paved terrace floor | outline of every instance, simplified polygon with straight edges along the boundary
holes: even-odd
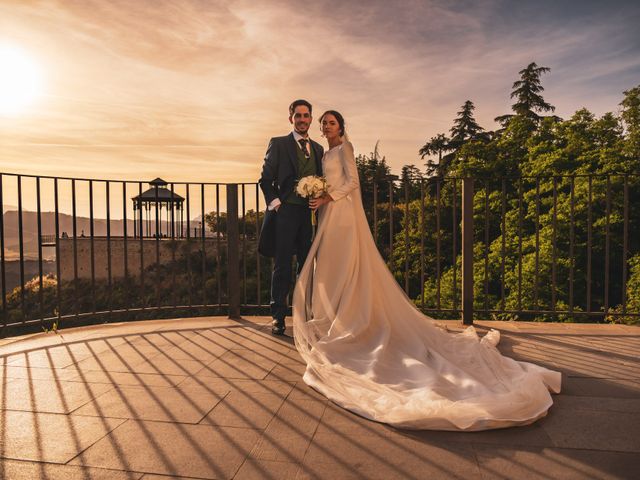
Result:
[[[640,478],[640,329],[629,326],[479,322],[480,331],[489,325],[502,331],[501,351],[510,357],[539,363],[563,372],[563,389],[547,417],[531,426],[475,433],[424,431],[402,431],[358,417],[333,405],[308,387],[300,380],[304,367],[289,337],[271,337],[267,317],[237,321],[211,317],[91,326],[0,341],[0,479],[132,479],[157,480],[171,478],[227,479],[411,479]],[[460,328],[459,322],[445,322],[452,329]]]

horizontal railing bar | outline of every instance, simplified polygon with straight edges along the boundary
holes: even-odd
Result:
[[[22,174],[6,172],[0,172],[0,175],[27,178],[31,178],[67,180],[102,182],[137,183],[141,180],[119,179],[105,179],[82,177],[53,176],[47,175]],[[176,185],[251,185],[255,185],[259,183],[255,181],[239,182],[212,182],[172,181]],[[141,181],[144,183],[148,183],[148,181]],[[167,198],[164,202],[169,201]],[[630,176],[634,174],[626,174]]]
[[[448,313],[460,313],[460,310],[453,309],[447,308],[421,308],[421,311],[428,313],[443,313],[441,312]]]
[[[211,305],[194,304],[192,305],[180,305],[176,307],[172,305],[166,305],[158,306],[148,305],[143,308],[140,307],[125,309],[102,310],[94,312],[83,312],[76,314],[48,317],[43,318],[42,321],[60,321],[86,317],[101,316],[115,314],[158,311],[173,310],[211,309],[217,309],[221,306],[217,304]],[[41,321],[38,317],[38,319],[28,320],[24,322],[11,323],[7,324],[8,327],[12,326],[25,325],[32,323],[40,323]],[[245,305],[248,307],[252,307],[254,305]],[[222,307],[227,306],[223,304]]]
[[[601,178],[622,176],[635,177],[640,177],[640,172],[613,172],[605,174],[564,174],[542,175],[506,175],[498,178],[513,179],[535,179],[566,178],[590,177]],[[29,178],[68,180],[102,182],[138,183],[142,180],[118,179],[103,179],[83,177],[52,176],[46,175],[21,174],[8,172],[0,172],[0,175]],[[170,183],[177,185],[250,185],[258,185],[257,181],[231,182],[212,182],[174,181]],[[415,182],[432,182],[452,180],[461,180],[465,177],[452,176],[438,177],[433,177],[418,179]],[[472,176],[476,180],[496,180],[495,176]],[[378,179],[383,179],[395,183],[404,181],[400,178],[391,178],[381,177]],[[141,182],[148,183],[146,180]],[[171,201],[167,199],[162,201]]]
[[[573,316],[573,315],[596,316],[610,316],[614,317],[621,316],[631,316],[640,317],[640,312],[636,313],[632,313],[628,312],[624,313],[620,312],[599,312],[593,311],[589,312],[585,311],[553,310],[499,310],[490,309],[488,310],[476,308],[473,312],[485,314],[490,313],[502,314],[500,313],[515,314],[537,314],[535,315],[544,314],[557,316],[558,315],[568,315]]]
[[[635,177],[640,177],[640,173],[613,172],[606,174],[564,174],[542,175],[506,175],[497,177],[493,176],[485,176],[481,175],[471,177],[475,180],[496,180],[504,178],[505,179],[542,179],[582,177],[583,178],[592,177],[596,178],[617,177],[622,177],[626,176]],[[448,176],[444,177],[437,177],[441,180],[461,180],[466,177],[455,177]],[[422,179],[422,181],[435,181],[435,177],[430,177],[426,179]]]
[[[115,309],[111,311],[105,310],[106,311],[86,312],[67,315],[32,319],[23,322],[7,323],[6,327],[23,326],[37,324],[44,322],[76,320],[76,319],[116,314],[156,311],[179,310],[214,309],[220,309],[224,310],[229,305],[224,304],[210,304],[206,305],[200,304],[172,306],[174,305],[154,306],[147,306],[143,308]],[[480,309],[476,309],[476,313],[536,314],[565,314],[589,316],[604,316],[605,312],[585,312],[553,311],[549,310],[541,311],[492,310],[487,311]],[[460,312],[452,309],[430,309],[426,308],[421,310],[427,313],[458,313]],[[614,312],[605,314],[612,317],[625,316],[640,317],[640,313],[629,313]],[[243,304],[241,309],[266,309],[265,305]]]

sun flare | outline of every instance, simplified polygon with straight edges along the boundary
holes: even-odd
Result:
[[[3,73],[0,77],[0,115],[13,115],[22,113],[42,95],[42,75],[40,69],[27,53],[20,49],[12,46],[0,45],[0,64]]]

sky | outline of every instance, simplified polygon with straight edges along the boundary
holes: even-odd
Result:
[[[40,95],[19,111],[0,115],[0,172],[147,181],[159,176],[168,181],[247,182],[258,180],[268,138],[289,133],[288,104],[298,97],[313,103],[316,121],[325,109],[336,109],[344,115],[356,153],[370,153],[376,143],[396,174],[404,164],[424,165],[417,151],[431,136],[448,131],[459,108],[468,98],[476,104],[476,118],[485,129],[495,129],[494,116],[510,112],[510,90],[520,71],[533,61],[552,70],[543,76],[544,98],[557,107],[556,114],[565,118],[583,106],[598,115],[618,111],[623,91],[640,84],[640,1],[505,1],[489,0],[465,1],[403,0],[393,1],[157,0],[0,0],[0,45],[16,48],[38,68]],[[318,124],[314,121],[311,137],[321,142]]]

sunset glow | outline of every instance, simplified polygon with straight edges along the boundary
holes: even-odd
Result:
[[[38,66],[27,54],[17,47],[2,45],[0,49],[0,65],[3,73],[0,77],[0,115],[14,115],[23,113],[42,95],[42,75]]]
[[[583,106],[598,115],[617,110],[623,91],[636,85],[640,76],[639,8],[635,2],[583,0],[576,9],[572,2],[480,0],[476,2],[448,2],[429,0],[395,3],[384,0],[361,2],[295,2],[288,0],[209,2],[177,0],[171,2],[86,0],[78,2],[8,0],[0,3],[1,45],[12,46],[2,50],[0,100],[0,163],[4,172],[117,179],[220,182],[257,181],[269,138],[290,132],[287,107],[295,98],[305,98],[313,104],[314,119],[310,135],[323,142],[317,118],[324,110],[335,109],[343,113],[356,153],[369,154],[376,144],[395,174],[407,163],[425,168],[419,150],[431,136],[448,132],[461,105],[468,99],[474,102],[476,119],[486,131],[498,128],[493,118],[511,111],[511,87],[521,69],[533,62],[552,69],[544,78],[544,98],[556,107],[555,114],[566,119]]]

